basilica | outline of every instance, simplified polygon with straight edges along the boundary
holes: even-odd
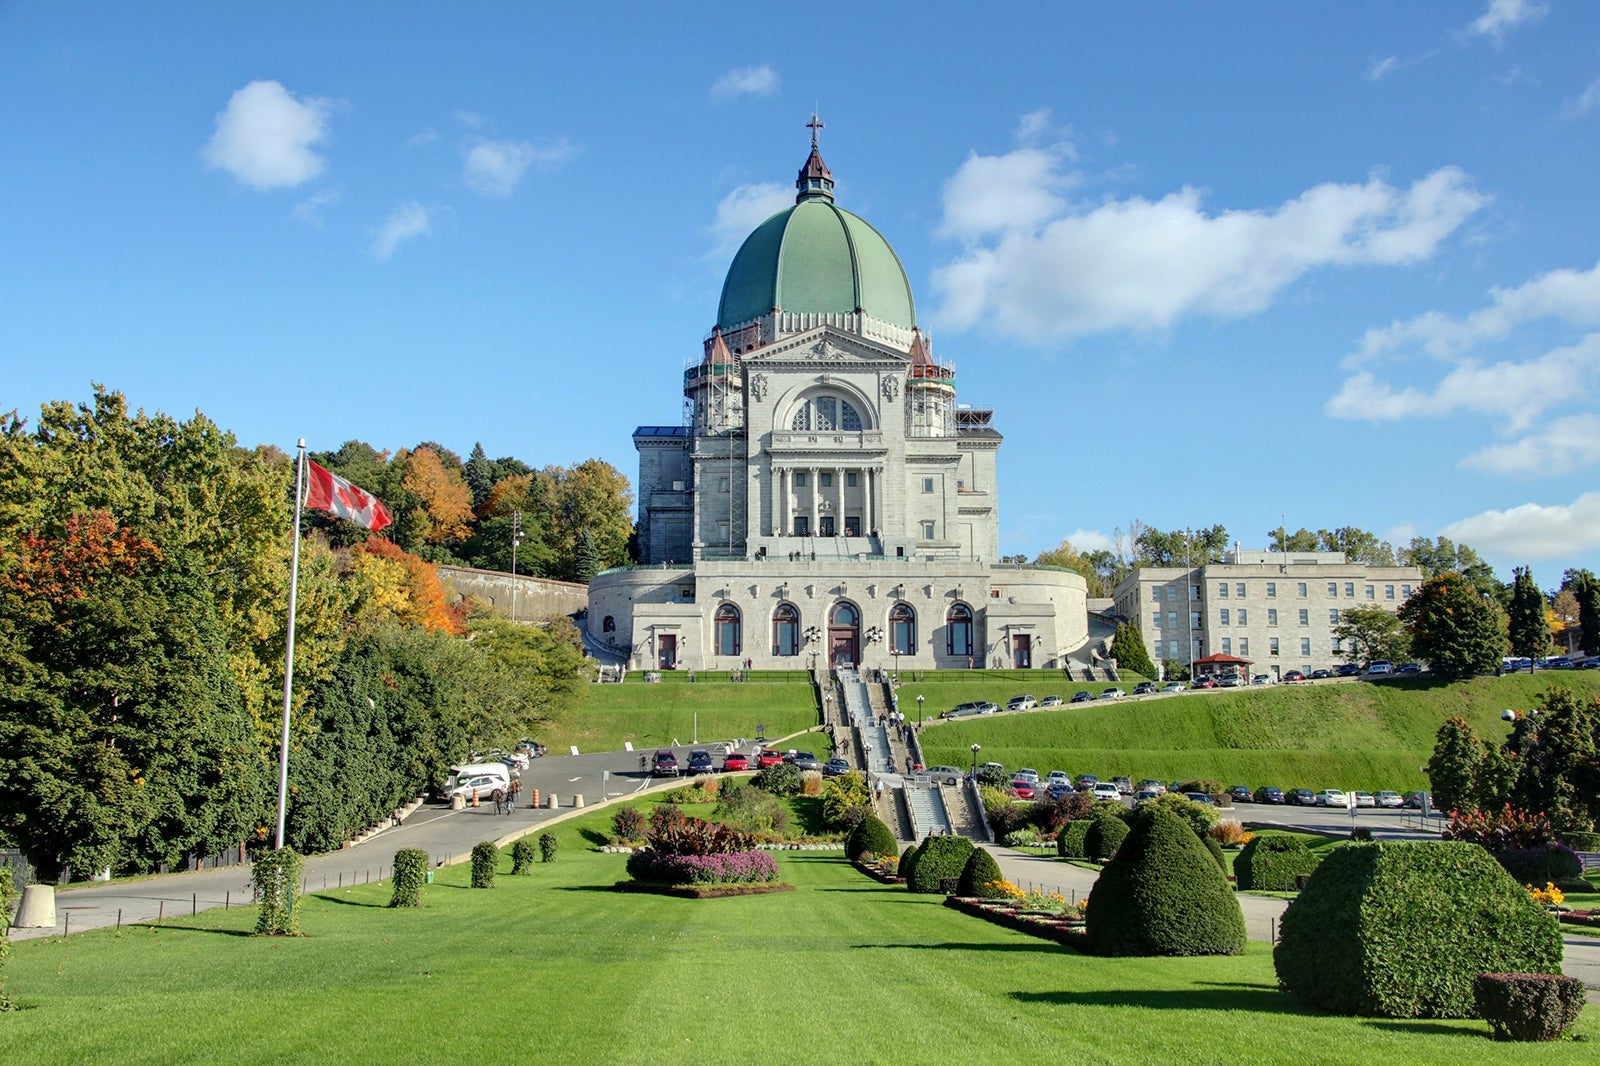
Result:
[[[1073,572],[999,564],[997,457],[1002,440],[990,409],[959,402],[955,364],[939,357],[918,325],[911,285],[896,253],[876,228],[834,203],[834,181],[819,152],[813,119],[811,151],[798,175],[796,203],[765,220],[747,237],[728,269],[714,326],[683,372],[683,417],[678,424],[636,428],[639,565],[601,573],[590,583],[585,635],[631,669],[924,668],[1056,668],[1089,642],[1085,581]]]

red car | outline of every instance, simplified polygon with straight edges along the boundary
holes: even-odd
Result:
[[[780,752],[772,749],[761,749],[757,758],[757,768],[763,768],[780,764],[783,760]]]
[[[1286,683],[1305,681],[1306,677],[1304,673],[1297,670],[1293,670],[1284,674],[1282,680]]]
[[[733,772],[748,771],[750,767],[750,759],[746,754],[734,752],[727,755],[721,768],[723,772]]]
[[[1027,778],[1019,778],[1011,782],[1011,790],[1016,799],[1029,800],[1035,799],[1035,784]]]

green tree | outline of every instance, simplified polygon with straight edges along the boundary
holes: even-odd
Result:
[[[1399,660],[1409,656],[1409,640],[1403,624],[1395,614],[1378,605],[1364,605],[1342,610],[1338,622],[1330,632],[1340,643],[1346,660],[1353,663],[1369,663],[1376,659]]]
[[[1422,537],[1413,538],[1407,547],[1398,553],[1398,562],[1402,565],[1416,566],[1421,570],[1424,578],[1428,579],[1452,572],[1459,574],[1486,596],[1503,606],[1502,598],[1505,594],[1505,588],[1496,578],[1491,567],[1470,547],[1441,536],[1432,542]]]
[[[1427,660],[1433,673],[1448,679],[1469,677],[1492,670],[1504,655],[1505,639],[1498,621],[1496,610],[1478,589],[1459,573],[1446,573],[1426,581],[1398,611],[1399,618],[1405,624],[1410,637],[1412,653]]]
[[[594,537],[587,527],[579,531],[574,552],[574,576],[577,581],[587,584],[602,569],[599,550]]]
[[[1600,821],[1600,705],[1561,687],[1551,686],[1543,696],[1537,713],[1520,718],[1507,745],[1518,772],[1513,794],[1518,805],[1528,810],[1545,812],[1558,832],[1592,832]]]
[[[1117,662],[1120,669],[1124,669],[1148,678],[1154,678],[1158,676],[1156,668],[1150,658],[1142,636],[1138,626],[1131,623],[1121,623],[1116,629],[1111,648],[1111,655]]]
[[[1543,595],[1535,584],[1527,567],[1514,568],[1514,578],[1509,599],[1508,614],[1510,647],[1514,655],[1531,658],[1541,658],[1550,654],[1552,643],[1546,613],[1546,603]]]
[[[1059,567],[1073,571],[1083,576],[1088,586],[1088,594],[1091,598],[1110,596],[1110,586],[1106,585],[1096,567],[1082,554],[1077,551],[1069,540],[1064,540],[1054,548],[1039,554],[1034,560],[1034,565]]]
[[[1577,602],[1578,618],[1583,650],[1590,655],[1600,655],[1600,582],[1592,572],[1586,569],[1569,569],[1564,576],[1562,588],[1573,592]]]
[[[1197,566],[1221,561],[1229,547],[1230,542],[1227,528],[1219,523],[1210,527],[1187,530],[1162,531],[1136,523],[1137,530],[1134,540],[1138,560],[1141,565],[1154,566]]]
[[[581,530],[589,530],[598,550],[601,570],[628,563],[628,544],[632,529],[631,509],[633,497],[626,477],[609,464],[597,459],[589,459],[571,468],[549,467],[538,476],[547,484],[545,499],[550,517],[550,541],[555,559],[553,576],[577,581],[577,544]]]
[[[489,460],[480,441],[476,442],[463,469],[463,475],[471,496],[471,503],[475,512],[481,515],[483,506],[487,502],[495,481],[495,464]]]
[[[1436,743],[1426,767],[1435,807],[1441,811],[1466,813],[1479,809],[1477,785],[1486,752],[1485,745],[1471,725],[1460,717],[1453,717],[1443,722],[1436,735]]]

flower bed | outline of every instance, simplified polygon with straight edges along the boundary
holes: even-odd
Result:
[[[626,865],[630,876],[639,881],[668,885],[712,885],[775,883],[778,877],[778,865],[769,853],[756,850],[723,852],[708,854],[678,854],[653,850],[634,852]]]
[[[1018,910],[1012,902],[952,896],[946,898],[945,905],[966,914],[1012,930],[1051,940],[1080,952],[1087,953],[1087,941],[1082,917],[1058,913],[1054,914]]]
[[[881,883],[895,885],[905,883],[903,878],[889,872],[881,866],[868,864],[855,860],[852,864],[856,869]]]
[[[640,881],[627,880],[615,883],[612,889],[617,891],[645,893],[692,899],[706,899],[778,893],[794,891],[795,885],[783,882],[746,883],[742,884],[695,884],[671,885]]]

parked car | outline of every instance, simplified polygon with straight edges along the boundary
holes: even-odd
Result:
[[[1168,790],[1164,782],[1153,779],[1144,779],[1139,783],[1138,788],[1140,791],[1147,790],[1152,791],[1158,794],[1163,794]]]
[[[847,775],[852,769],[848,761],[840,757],[831,758],[824,766],[822,770],[824,777],[837,777]]]
[[[1312,680],[1327,679],[1333,676],[1330,670],[1326,669],[1315,669],[1307,676]]]
[[[503,793],[509,786],[507,777],[481,773],[462,776],[458,775],[453,778],[453,784],[448,784],[441,797],[446,803],[459,796],[465,801],[471,801],[475,793],[481,801],[489,800],[498,792]]]
[[[1152,694],[1157,691],[1157,685],[1151,681],[1144,681],[1137,684],[1133,691],[1133,695],[1143,695]]]
[[[1336,677],[1355,677],[1360,675],[1361,671],[1359,665],[1352,663],[1346,663],[1338,666],[1333,670]]]
[[[1124,697],[1127,693],[1120,688],[1115,686],[1106,688],[1099,696],[1098,699],[1115,699]]]
[[[1074,783],[1078,791],[1087,791],[1092,789],[1094,785],[1098,783],[1099,779],[1095,775],[1089,774],[1080,774],[1076,779]]]
[[[1355,807],[1360,808],[1374,808],[1376,805],[1376,799],[1372,793],[1363,791],[1357,791],[1353,793],[1353,802]]]
[[[974,701],[960,704],[940,714],[941,719],[950,719],[988,714],[997,711],[998,706],[988,701]]]
[[[1306,681],[1306,676],[1303,672],[1296,670],[1292,670],[1283,674],[1282,679],[1284,683]]]
[[[1252,679],[1252,685],[1263,685],[1270,684],[1272,680],[1271,675],[1267,674],[1255,674]]]
[[[1218,686],[1225,688],[1240,687],[1244,684],[1243,679],[1238,673],[1225,673],[1218,678]]]
[[[1058,782],[1066,784],[1070,786],[1071,782],[1070,776],[1067,772],[1059,770],[1052,770],[1047,774],[1046,781],[1046,785],[1053,785]]]
[[[1099,782],[1092,786],[1091,793],[1097,799],[1121,800],[1121,794],[1116,785],[1110,782]]]
[[[1404,802],[1400,794],[1394,791],[1384,790],[1377,793],[1375,799],[1377,808],[1395,809],[1404,807]]]
[[[1184,794],[1187,798],[1196,803],[1214,807],[1215,803],[1211,796],[1206,793],[1200,792],[1189,792]]]
[[[1005,706],[1008,711],[1022,711],[1034,709],[1038,706],[1038,700],[1032,695],[1025,694],[1012,697]]]
[[[1316,806],[1316,795],[1311,789],[1297,788],[1289,791],[1289,805]]]
[[[1316,805],[1321,807],[1340,808],[1349,808],[1349,798],[1344,791],[1337,789],[1324,789],[1316,794]]]
[[[1135,802],[1140,802],[1154,798],[1163,793],[1148,789],[1140,789],[1134,796]]]
[[[1094,700],[1094,695],[1087,691],[1080,690],[1071,697],[1070,703],[1075,704]]]
[[[1021,768],[1013,776],[1016,778],[1024,779],[1029,781],[1036,785],[1040,784],[1041,778],[1038,772],[1031,768]]]
[[[1414,662],[1408,662],[1400,665],[1397,670],[1397,673],[1405,675],[1416,675],[1424,672],[1421,664]],[[1561,668],[1571,668],[1569,664]]]
[[[1031,800],[1035,798],[1035,782],[1020,778],[1011,781],[1011,793],[1015,798],[1023,800]]]
[[[694,775],[714,772],[713,760],[709,751],[701,749],[695,749],[690,752],[687,769],[689,774]]]
[[[1429,809],[1433,809],[1433,804],[1431,793],[1426,791],[1410,791],[1403,794],[1403,807],[1410,809],[1422,809],[1425,804]]]
[[[1189,686],[1191,690],[1213,689],[1218,687],[1218,683],[1213,677],[1207,676],[1203,676],[1192,681]]]
[[[660,750],[655,753],[652,765],[652,777],[680,777],[680,768],[675,754],[669,750]]]
[[[723,758],[722,772],[741,772],[748,771],[751,767],[750,757],[741,752],[731,752]]]
[[[1123,776],[1118,776],[1113,778],[1111,783],[1116,786],[1121,795],[1131,795],[1134,790],[1130,778]]]
[[[1283,804],[1287,801],[1283,790],[1274,786],[1262,786],[1256,790],[1253,798],[1254,802],[1264,804]]]
[[[1394,672],[1392,662],[1387,660],[1373,660],[1368,666],[1366,671],[1369,676],[1378,675],[1388,675]]]
[[[801,770],[822,770],[822,765],[814,753],[806,751],[797,751],[785,756],[785,760],[791,763]]]
[[[1254,802],[1254,795],[1253,790],[1246,786],[1238,785],[1228,787],[1227,793],[1234,802]]]
[[[1064,706],[1064,701],[1062,697],[1058,695],[1048,695],[1039,701],[1039,705],[1040,709],[1057,708]]]
[[[1073,794],[1075,791],[1069,782],[1063,781],[1056,781],[1048,784],[1045,789],[1046,795],[1053,800],[1058,800],[1067,795]]]
[[[1170,682],[1163,686],[1161,690],[1162,693],[1179,693],[1186,690],[1186,686],[1181,682]]]
[[[758,752],[756,763],[758,770],[783,763],[783,755],[775,749],[762,749]]]
[[[953,766],[936,765],[925,768],[919,775],[937,784],[950,785],[960,785],[965,772]]]

